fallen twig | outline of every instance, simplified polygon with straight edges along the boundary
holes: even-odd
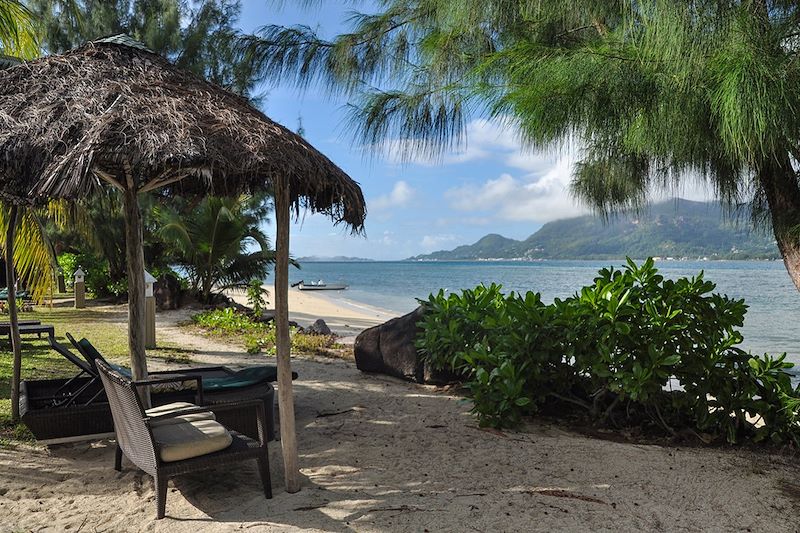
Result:
[[[596,498],[575,493],[566,490],[556,489],[546,489],[542,490],[529,490],[523,491],[524,493],[534,495],[538,494],[563,498],[577,499],[578,500],[592,503],[596,503],[606,505],[610,505],[606,502]]]
[[[316,415],[316,419],[317,418],[329,417],[347,413],[350,412],[355,412],[356,410],[355,408],[352,408],[341,411],[331,412],[321,412]]]

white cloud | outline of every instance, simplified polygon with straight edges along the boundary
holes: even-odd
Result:
[[[500,153],[513,153],[521,149],[516,128],[510,125],[509,121],[501,118],[493,120],[478,119],[470,122],[466,128],[465,145],[455,150],[448,151],[435,157],[420,141],[409,139],[394,139],[388,140],[374,147],[390,164],[401,164],[408,163],[429,167],[445,164],[457,164],[490,158]]]
[[[376,210],[382,210],[386,209],[406,206],[412,200],[416,193],[415,189],[409,186],[407,182],[400,180],[395,183],[391,192],[388,194],[377,197],[368,203],[368,208]]]
[[[583,214],[589,211],[570,197],[568,188],[572,173],[572,159],[564,158],[551,165],[542,175],[530,174],[522,178],[516,178],[509,174],[503,174],[495,179],[489,179],[479,185],[469,184],[464,186],[452,188],[445,192],[445,198],[453,209],[468,212],[490,213],[493,218],[514,221],[529,221],[542,223],[557,219]]]
[[[387,230],[383,232],[382,237],[377,242],[385,246],[391,246],[396,244],[394,237],[394,233]]]
[[[458,236],[451,234],[437,234],[433,235],[425,235],[421,241],[420,244],[423,248],[428,249],[437,249],[448,243],[454,242],[458,240]]]

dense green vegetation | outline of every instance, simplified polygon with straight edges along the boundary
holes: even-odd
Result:
[[[271,204],[265,195],[234,198],[206,197],[194,206],[188,206],[178,209],[162,207],[156,210],[157,232],[174,262],[185,274],[191,289],[205,302],[211,301],[212,291],[221,291],[232,288],[246,288],[252,279],[263,280],[276,258],[267,236],[261,228],[271,209]],[[249,246],[254,246],[257,250],[249,251]]]
[[[794,283],[800,288],[800,191],[796,169],[800,153],[800,66],[797,36],[800,32],[800,4],[786,0],[654,0],[632,1],[586,0],[381,0],[371,12],[349,16],[345,32],[327,40],[307,26],[270,26],[243,40],[242,49],[260,72],[281,83],[291,80],[301,87],[316,86],[345,97],[352,107],[352,131],[368,146],[402,147],[402,156],[439,155],[462,142],[471,118],[480,116],[504,122],[531,149],[576,147],[579,160],[573,176],[572,193],[602,213],[615,212],[645,203],[654,192],[673,191],[683,183],[705,182],[725,205],[752,204],[755,222],[769,223]]]
[[[652,259],[637,267],[630,259],[624,270],[602,269],[592,285],[583,288],[572,297],[546,305],[536,293],[504,295],[497,284],[446,296],[443,291],[423,303],[426,309],[417,346],[434,367],[459,371],[472,398],[474,411],[482,425],[505,427],[517,425],[521,417],[545,410],[563,415],[576,410],[597,424],[652,426],[671,434],[690,430],[705,440],[724,439],[731,443],[748,440],[800,445],[800,387],[792,388],[784,357],[754,356],[738,348],[743,338],[736,328],[742,326],[747,307],[744,302],[713,293],[715,286],[702,275],[670,281],[659,275]]]
[[[87,41],[122,33],[127,34],[177,64],[239,94],[249,96],[257,80],[248,64],[237,57],[233,44],[241,8],[239,0],[27,0],[27,4],[42,28],[41,45],[46,53],[59,53],[81,45]]]
[[[702,256],[711,259],[764,259],[781,258],[773,237],[754,230],[732,215],[726,218],[719,204],[675,200],[656,204],[636,215],[620,216],[608,221],[596,216],[584,216],[550,222],[525,240],[519,241],[493,234],[485,236],[474,244],[462,246],[450,251],[440,251],[410,258],[414,260],[465,260],[495,258],[558,259],[598,259],[657,256],[695,259]],[[750,213],[744,213],[739,216],[746,219]]]
[[[268,239],[261,227],[267,222],[272,200],[266,195],[231,198],[207,197],[195,203],[179,198],[174,198],[169,207],[160,206],[152,196],[143,195],[144,245],[145,264],[149,272],[159,279],[171,277],[203,301],[210,301],[215,294],[229,288],[244,288],[253,279],[265,279],[275,259]],[[61,228],[50,225],[48,233],[66,280],[71,280],[76,268],[81,267],[85,273],[86,287],[97,297],[111,297],[122,301],[127,295],[127,277],[120,195],[115,191],[108,191],[69,208],[77,214],[73,218],[76,222]]]
[[[276,328],[273,321],[266,322],[258,320],[247,314],[238,312],[232,308],[226,308],[207,311],[192,316],[192,321],[206,333],[243,343],[249,353],[265,353],[275,355]],[[307,334],[300,331],[295,327],[290,327],[291,346],[292,352],[325,355],[330,355],[342,347],[336,343],[335,335],[327,335]]]

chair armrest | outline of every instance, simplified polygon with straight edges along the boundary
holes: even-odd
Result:
[[[171,374],[166,377],[160,377],[155,379],[141,380],[131,382],[134,387],[147,386],[165,383],[172,383],[190,381],[196,381],[197,385],[197,403],[202,406],[204,402],[203,399],[202,376],[189,374]]]
[[[257,399],[232,402],[226,402],[205,406],[214,413],[222,411],[245,408],[251,407],[256,410],[259,441],[261,446],[266,448],[268,442],[267,437],[267,423],[263,400]]]
[[[159,415],[151,416],[146,416],[144,420],[149,422],[162,420],[169,419],[191,414],[200,413],[206,413],[212,410],[208,409],[210,408],[199,406],[195,406],[191,407],[188,407],[176,410],[172,412]]]

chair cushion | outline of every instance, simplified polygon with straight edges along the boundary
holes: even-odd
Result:
[[[93,361],[98,360],[108,363],[101,354],[88,339],[83,338],[77,342],[84,351]],[[108,365],[117,370],[117,365]]]
[[[151,427],[156,427],[164,425],[175,424],[185,422],[191,422],[203,420],[216,420],[214,413],[210,411],[207,411],[177,416],[177,417],[160,420],[151,421]],[[175,402],[151,408],[146,410],[147,416],[155,416],[169,414],[179,410],[197,407],[196,405],[186,402]]]
[[[270,365],[255,366],[242,369],[229,376],[217,377],[211,377],[203,379],[203,389],[210,392],[235,389],[247,387],[258,384],[271,382],[277,380],[277,367]],[[297,379],[297,374],[292,372],[292,379]]]
[[[161,459],[165,462],[171,462],[183,460],[208,454],[227,448],[232,442],[232,437],[225,427],[213,420],[200,420],[159,426],[152,428],[154,438],[158,445]]]

